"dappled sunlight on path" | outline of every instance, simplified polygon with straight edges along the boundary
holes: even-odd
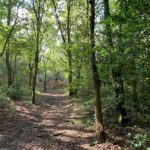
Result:
[[[92,150],[97,150],[98,147],[90,147],[90,141],[93,137],[93,133],[91,131],[87,131],[82,125],[74,125],[73,120],[77,118],[74,115],[73,105],[68,101],[68,94],[61,94],[39,93],[36,102],[37,106],[32,106],[24,104],[21,102],[14,102],[10,105],[13,107],[13,114],[9,110],[5,112],[7,117],[7,124],[5,118],[1,116],[0,133],[0,148],[6,148],[12,150],[23,150],[21,149],[28,150],[81,150],[85,149]]]
[[[55,98],[59,97],[59,98],[68,96],[68,94],[56,94],[44,93],[40,93],[37,95],[41,96],[45,96],[48,97],[46,96],[51,97],[57,97]]]
[[[69,142],[72,146],[68,149],[84,149],[84,145],[88,143],[93,136],[93,133],[86,132],[83,127],[79,126],[80,125],[76,126],[72,123],[73,118],[74,120],[73,111],[73,106],[69,102],[67,99],[68,95],[66,94],[56,94],[42,93],[38,96],[45,96],[44,97],[40,97],[40,100],[38,101],[38,105],[42,105],[41,110],[40,108],[40,113],[42,117],[41,121],[39,122],[40,126],[42,126],[45,131],[46,131],[56,139],[61,141],[64,142]]]

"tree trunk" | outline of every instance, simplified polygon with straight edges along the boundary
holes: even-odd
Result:
[[[117,101],[116,112],[117,121],[120,125],[125,126],[127,124],[127,120],[125,119],[127,119],[127,115],[126,110],[124,107],[124,88],[123,81],[121,77],[122,77],[120,69],[118,72],[116,71],[113,72],[112,70],[113,78],[113,80],[114,84],[116,97]]]
[[[12,78],[14,84],[16,82],[17,68],[17,54],[15,54],[14,59],[14,67],[12,73]]]
[[[100,81],[98,72],[96,62],[96,56],[95,52],[92,52],[91,55],[91,63],[92,71],[93,81],[94,89],[94,93],[96,104],[95,112],[96,126],[96,135],[98,139],[98,141],[102,142],[106,141],[106,137],[103,126],[103,122],[102,111],[101,105],[100,90]],[[95,0],[91,0],[90,2],[91,6],[91,10],[90,25],[90,36],[91,48],[93,49],[95,46],[95,38],[94,36],[95,32],[94,34],[95,26]]]
[[[69,78],[68,76],[69,80],[68,78],[69,82],[69,94],[70,96],[75,94],[74,93],[72,86],[72,53],[70,49],[68,50],[67,51],[68,55],[69,69]],[[67,6],[67,14],[68,12],[67,17],[67,36],[69,47],[71,43],[71,37],[70,32],[71,28],[70,23],[70,18],[71,6],[70,1],[68,1]]]
[[[7,75],[8,87],[10,87],[11,86],[13,82],[12,75],[12,69],[10,61],[10,42],[9,40],[7,45],[6,52],[6,61]],[[11,5],[11,0],[9,0],[8,9],[7,7],[8,11],[7,25],[10,26],[11,20],[11,15],[12,5],[11,7],[12,3]]]
[[[32,89],[32,70],[30,70],[29,73],[29,88]]]
[[[36,81],[38,68],[39,54],[39,28],[37,27],[38,30],[37,31],[36,44],[36,48],[35,59],[34,63],[35,65],[33,79],[32,92],[32,103],[35,104],[35,95]]]
[[[47,90],[47,79],[46,74],[45,72],[44,83],[44,92],[48,91]]]
[[[69,78],[68,76],[69,82],[69,94],[70,96],[74,95],[74,92],[72,86],[72,54],[69,50],[68,52],[68,56],[69,66]]]
[[[32,84],[33,72],[33,67],[30,61],[29,66],[29,89],[32,89]]]
[[[6,51],[6,60],[7,74],[8,86],[9,88],[12,84],[13,83],[12,78],[12,68],[10,62],[10,58],[9,47],[9,43]]]
[[[62,39],[65,45],[68,44],[70,47],[71,41],[71,37],[70,33],[71,29],[70,20],[71,6],[72,8],[71,1],[69,0],[67,3],[67,14],[68,12],[67,17],[67,38],[65,38],[63,31],[61,22],[57,13],[57,9],[56,4],[54,0],[52,0],[53,5],[54,7],[56,18],[58,24]],[[70,96],[75,94],[74,93],[72,86],[72,77],[73,79],[72,75],[73,77],[72,68],[72,53],[69,48],[69,50],[66,49],[68,57],[68,65],[69,63],[68,67],[69,69],[68,73],[69,89],[69,94]]]
[[[44,59],[44,92],[48,91],[47,90],[47,74],[46,63]]]
[[[35,101],[35,97],[36,81],[38,69],[39,57],[39,52],[41,39],[40,38],[41,28],[42,22],[44,11],[45,2],[46,2],[45,0],[41,1],[41,0],[36,1],[32,0],[33,8],[35,14],[36,20],[36,40],[35,38],[36,42],[35,54],[34,65],[34,73],[33,78],[32,93],[32,102],[33,104],[37,103]]]

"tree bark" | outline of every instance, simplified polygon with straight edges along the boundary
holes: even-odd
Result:
[[[32,89],[32,84],[33,72],[34,67],[30,61],[29,64],[29,89]]]
[[[38,70],[39,56],[40,45],[41,39],[40,40],[41,28],[42,22],[44,11],[44,7],[46,0],[42,0],[44,1],[38,0],[39,1],[32,0],[33,8],[35,14],[36,20],[36,40],[35,38],[36,42],[35,54],[34,63],[34,73],[33,78],[32,93],[32,103],[35,104],[36,104],[35,100],[35,96],[36,82],[37,74]],[[36,3],[38,4],[35,4]]]
[[[47,72],[46,63],[44,59],[44,92],[48,91],[47,90]]]
[[[14,84],[16,82],[17,68],[17,56],[19,55],[15,54],[14,59],[14,67],[12,73],[12,78]]]
[[[64,43],[65,44],[66,44],[66,40],[64,35],[62,27],[61,22],[57,13],[57,9],[56,5],[55,0],[52,0],[52,2],[54,7],[56,19],[59,27],[60,33],[61,31],[61,36]]]
[[[103,126],[103,120],[101,104],[100,89],[100,82],[99,75],[97,67],[96,59],[96,55],[95,51],[93,52],[91,52],[91,63],[92,71],[93,81],[94,89],[94,93],[96,104],[95,112],[96,126],[96,135],[98,139],[98,141],[103,142],[107,141],[106,140],[106,137]],[[94,34],[96,33],[94,33],[95,27],[95,0],[91,0],[90,2],[91,6],[91,10],[90,25],[90,36],[91,48],[92,50],[95,46],[95,38]]]
[[[39,38],[40,40],[39,36],[40,28],[39,29],[39,24],[37,24],[37,30],[36,43],[36,47],[35,58],[34,62],[35,66],[34,71],[33,79],[32,94],[32,103],[35,104],[35,95],[36,81],[38,68],[39,56]],[[39,23],[39,19],[37,17],[37,23]]]
[[[74,92],[72,86],[72,53],[70,49],[68,50],[67,51],[68,55],[69,69],[69,94],[70,96],[74,95]],[[70,33],[71,29],[70,20],[71,6],[70,0],[69,2],[68,0],[67,7],[67,14],[68,12],[67,17],[67,37],[69,46],[70,48],[71,41],[71,37]]]
[[[13,82],[12,75],[12,68],[10,60],[10,39],[7,43],[6,54],[6,61],[7,75],[8,87],[10,87],[11,86]],[[12,4],[11,0],[9,0],[8,6],[7,9],[8,12],[7,25],[10,26],[11,20],[11,14],[12,8]]]

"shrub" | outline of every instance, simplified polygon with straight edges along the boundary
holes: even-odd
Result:
[[[7,94],[10,99],[15,100],[21,100],[22,95],[20,86],[21,85],[17,84],[15,85],[14,85],[8,88],[7,90]]]
[[[131,136],[131,140],[130,143],[132,147],[138,150],[150,150],[150,147],[148,147],[150,143],[148,142],[150,142],[150,138],[147,133],[139,133],[135,134],[132,138]]]
[[[8,98],[4,95],[0,95],[0,106],[1,108],[7,106],[8,102]]]
[[[4,87],[0,87],[0,107],[5,107],[8,103],[8,96],[7,98],[6,93],[4,89],[6,89]]]

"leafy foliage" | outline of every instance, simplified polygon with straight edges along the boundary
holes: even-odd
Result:
[[[132,147],[138,150],[138,149],[142,149],[149,150],[150,149],[149,145],[150,143],[149,144],[150,138],[148,135],[148,134],[145,133],[145,134],[138,133],[136,134],[132,137],[131,144]]]

